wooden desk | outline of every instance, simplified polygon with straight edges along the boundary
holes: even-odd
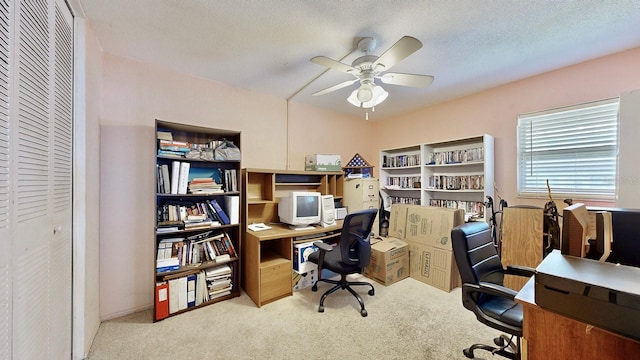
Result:
[[[524,286],[516,296],[516,301],[523,305],[524,315],[523,324],[522,359],[536,360],[541,359],[547,360],[557,359],[561,360],[568,359],[591,359],[626,360],[640,357],[640,342],[589,325],[541,308],[535,304],[534,276]]]
[[[312,230],[293,230],[282,224],[273,224],[271,229],[256,232],[249,230],[245,233],[242,262],[243,287],[245,291],[258,307],[270,302],[292,295],[293,243],[306,242],[339,237],[343,221],[339,220],[334,226],[326,227],[319,226]],[[319,235],[326,232],[326,235],[298,241],[294,238],[309,235]]]

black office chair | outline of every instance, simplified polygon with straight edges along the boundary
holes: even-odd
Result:
[[[349,291],[359,302],[362,316],[366,318],[367,314],[362,298],[350,286],[364,285],[370,287],[368,293],[371,297],[376,293],[373,286],[370,282],[354,281],[347,281],[346,276],[350,274],[361,273],[369,263],[371,254],[370,239],[372,227],[377,213],[377,209],[369,209],[349,214],[345,217],[338,246],[334,247],[321,241],[313,242],[320,250],[309,255],[308,260],[318,265],[318,279],[312,287],[313,292],[318,290],[318,282],[325,282],[336,285],[324,293],[321,298],[318,311],[324,312],[324,302],[327,296],[340,289]],[[322,269],[327,269],[341,275],[340,280],[322,279]]]
[[[474,358],[474,349],[482,349],[512,359],[520,359],[520,339],[522,335],[522,326],[523,314],[522,305],[515,302],[514,298],[517,292],[502,285],[506,274],[529,277],[534,275],[535,270],[531,268],[518,266],[510,266],[503,268],[497,249],[492,239],[491,232],[488,224],[484,222],[469,222],[453,228],[451,234],[454,254],[462,280],[462,301],[465,308],[473,312],[481,323],[510,335],[502,335],[493,340],[497,347],[481,344],[475,344],[463,350],[464,355],[469,358]]]

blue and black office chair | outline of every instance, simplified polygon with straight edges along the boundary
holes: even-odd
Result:
[[[339,244],[334,247],[321,241],[313,242],[320,250],[309,255],[308,260],[318,265],[318,279],[312,287],[312,291],[318,291],[318,282],[325,282],[336,285],[324,293],[321,298],[318,311],[324,313],[324,302],[327,296],[340,289],[349,291],[359,302],[362,316],[366,318],[367,314],[363,300],[351,287],[362,285],[370,287],[368,293],[371,297],[376,293],[373,286],[370,282],[354,281],[347,281],[346,277],[351,274],[362,273],[370,261],[371,251],[370,240],[372,227],[377,213],[377,209],[367,209],[347,215],[344,220]],[[322,269],[327,269],[341,275],[340,280],[322,279]]]
[[[474,358],[474,350],[481,349],[512,359],[520,359],[520,339],[522,335],[522,326],[523,314],[522,305],[515,302],[516,291],[503,286],[504,275],[513,275],[530,277],[534,274],[535,270],[531,268],[518,266],[510,266],[503,268],[497,249],[492,239],[491,232],[488,224],[484,222],[469,222],[453,228],[451,233],[454,255],[462,280],[462,298],[463,306],[474,313],[478,321],[490,327],[510,335],[502,335],[493,340],[497,347],[481,344],[475,344],[463,350],[464,355],[469,358]]]

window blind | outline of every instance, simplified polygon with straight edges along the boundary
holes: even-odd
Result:
[[[554,196],[574,197],[584,199],[614,200],[616,192],[617,151],[618,137],[618,119],[619,97],[583,104],[540,112],[518,115],[518,196],[547,197],[547,180]]]

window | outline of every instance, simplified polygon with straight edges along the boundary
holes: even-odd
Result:
[[[614,200],[616,192],[617,151],[618,137],[618,116],[619,98],[605,100],[545,111],[518,115],[518,195],[526,197],[547,197],[547,179],[554,197],[559,197],[601,200]]]

